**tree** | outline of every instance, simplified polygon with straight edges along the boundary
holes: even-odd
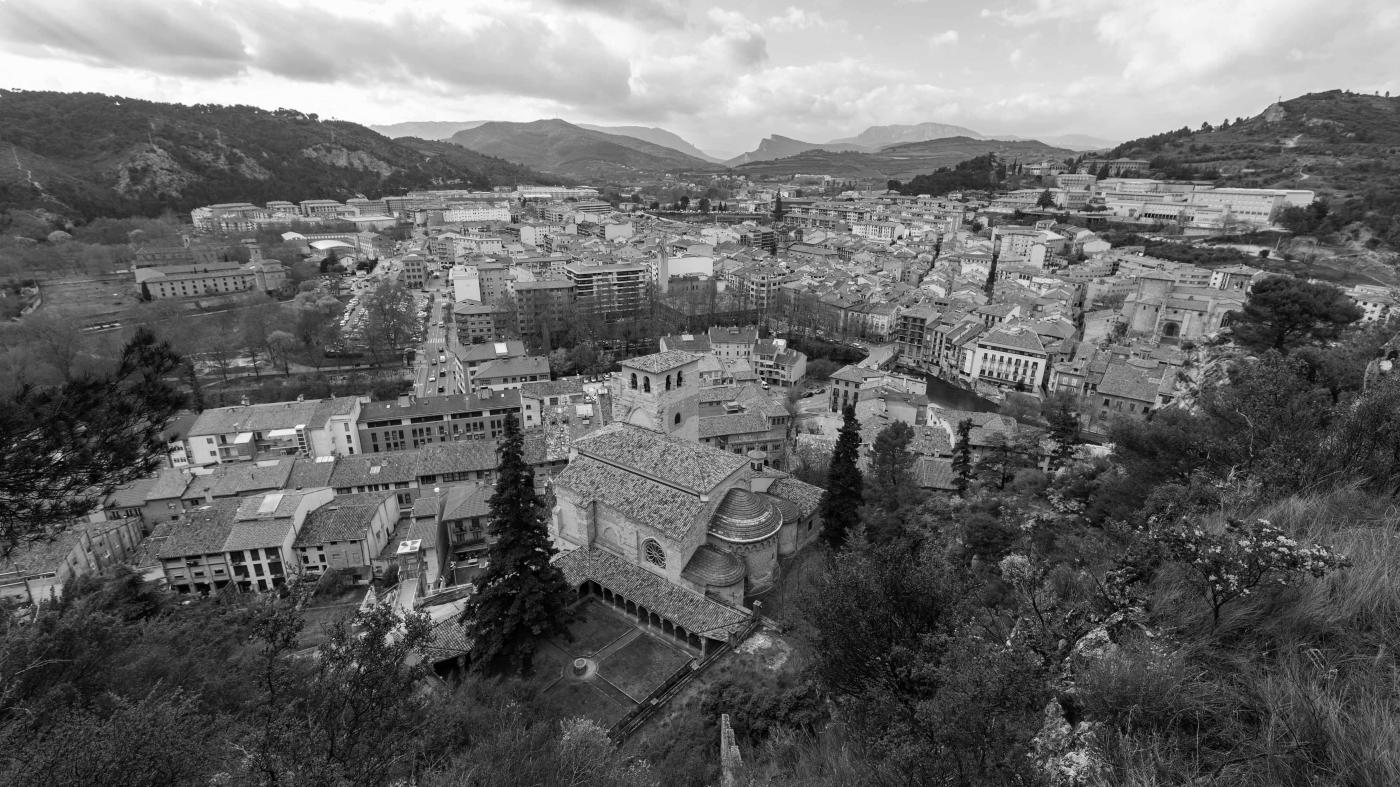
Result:
[[[698,208],[701,213],[709,213],[711,209],[711,201],[706,197],[702,197],[698,203]]]
[[[913,428],[900,420],[888,425],[877,434],[873,442],[870,468],[872,485],[874,493],[872,502],[887,510],[898,509],[909,501],[909,493],[913,487],[912,470],[915,457],[908,447],[914,435]]]
[[[161,433],[169,419],[185,404],[185,396],[165,378],[178,374],[182,362],[166,342],[158,342],[150,331],[141,327],[124,347],[116,370],[103,376],[81,376],[53,388],[22,387],[0,410],[0,555],[7,555],[21,542],[47,537],[63,529],[71,519],[87,514],[111,490],[155,472],[167,447]]]
[[[296,338],[289,332],[282,330],[275,330],[268,335],[267,346],[271,359],[275,362],[280,362],[286,375],[290,375],[289,365],[290,361],[289,355],[297,343]]]
[[[976,468],[978,476],[995,485],[997,490],[1003,490],[1020,469],[1032,466],[1034,462],[1034,446],[1027,437],[995,431],[988,436],[986,452],[978,462]]]
[[[823,539],[835,549],[845,544],[848,532],[860,524],[860,508],[863,502],[863,480],[858,464],[860,445],[860,429],[853,405],[843,408],[843,423],[840,429],[828,472],[827,487],[821,499],[821,511],[823,519]]]
[[[1054,196],[1050,189],[1046,188],[1038,197],[1036,205],[1040,208],[1053,208],[1056,204]]]
[[[957,440],[953,448],[952,467],[956,492],[960,497],[965,496],[973,475],[970,435],[972,424],[971,419],[963,419],[957,426]]]
[[[1237,312],[1232,326],[1236,342],[1255,349],[1274,349],[1284,353],[1303,344],[1331,340],[1345,327],[1361,318],[1362,312],[1344,293],[1330,285],[1281,276],[1269,276],[1254,284],[1242,311]]]
[[[556,552],[546,526],[547,511],[535,489],[533,471],[523,458],[524,440],[516,417],[507,414],[500,451],[500,466],[495,491],[489,501],[488,532],[493,539],[488,552],[489,564],[463,614],[469,640],[473,643],[472,658],[474,668],[485,672],[527,674],[532,670],[533,658],[540,641],[554,635],[569,637],[568,626],[573,615],[567,604],[573,595],[561,570],[549,560]]]
[[[689,195],[682,195],[678,201],[678,205],[681,211],[688,211],[690,203],[690,199]]]
[[[1055,470],[1067,463],[1073,456],[1077,446],[1081,441],[1079,416],[1074,406],[1072,395],[1056,394],[1045,409],[1045,416],[1049,426],[1050,436],[1054,444],[1050,457],[1050,469]]]
[[[410,341],[419,320],[413,295],[404,285],[396,281],[384,280],[360,298],[365,318],[363,329],[363,338],[370,353],[377,362],[395,354]]]

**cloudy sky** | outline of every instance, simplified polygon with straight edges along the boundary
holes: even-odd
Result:
[[[1400,3],[1390,0],[1041,0],[966,2],[951,0],[723,0],[435,0],[409,3],[353,0],[315,4],[301,0],[0,0],[0,87],[110,93],[184,103],[238,103],[291,108],[368,124],[415,120],[526,120],[556,116],[578,122],[664,126],[712,153],[741,153],[772,132],[816,142],[855,134],[870,125],[935,121],[1024,136],[1078,133],[1118,139],[1257,113],[1276,97],[1341,87],[1359,91],[1400,90]]]

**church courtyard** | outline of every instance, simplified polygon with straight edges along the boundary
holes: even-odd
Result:
[[[700,656],[659,632],[653,633],[630,616],[595,598],[587,598],[577,608],[578,617],[570,629],[575,641],[567,642],[560,638],[550,639],[535,656],[535,674],[545,687],[542,696],[559,717],[585,716],[606,727],[617,722],[675,673]]]

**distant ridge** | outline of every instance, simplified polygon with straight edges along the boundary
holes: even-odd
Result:
[[[722,167],[704,159],[627,135],[606,133],[581,127],[558,118],[524,123],[492,122],[454,134],[449,141],[469,149],[558,175],[586,179],[629,179],[641,175],[683,171],[718,171]]]
[[[371,125],[369,128],[389,138],[412,137],[428,140],[446,140],[459,131],[478,127],[488,121],[428,121],[404,122],[385,125]]]

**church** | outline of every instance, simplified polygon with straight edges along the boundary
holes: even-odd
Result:
[[[817,515],[822,490],[766,466],[766,456],[760,450],[741,455],[627,422],[615,422],[575,441],[568,466],[553,480],[554,505],[549,528],[554,544],[562,554],[555,560],[581,594],[594,594],[700,650],[737,632],[748,619],[747,601],[771,588],[779,577],[779,559],[807,546],[821,530]],[[684,383],[672,377],[672,387]]]

